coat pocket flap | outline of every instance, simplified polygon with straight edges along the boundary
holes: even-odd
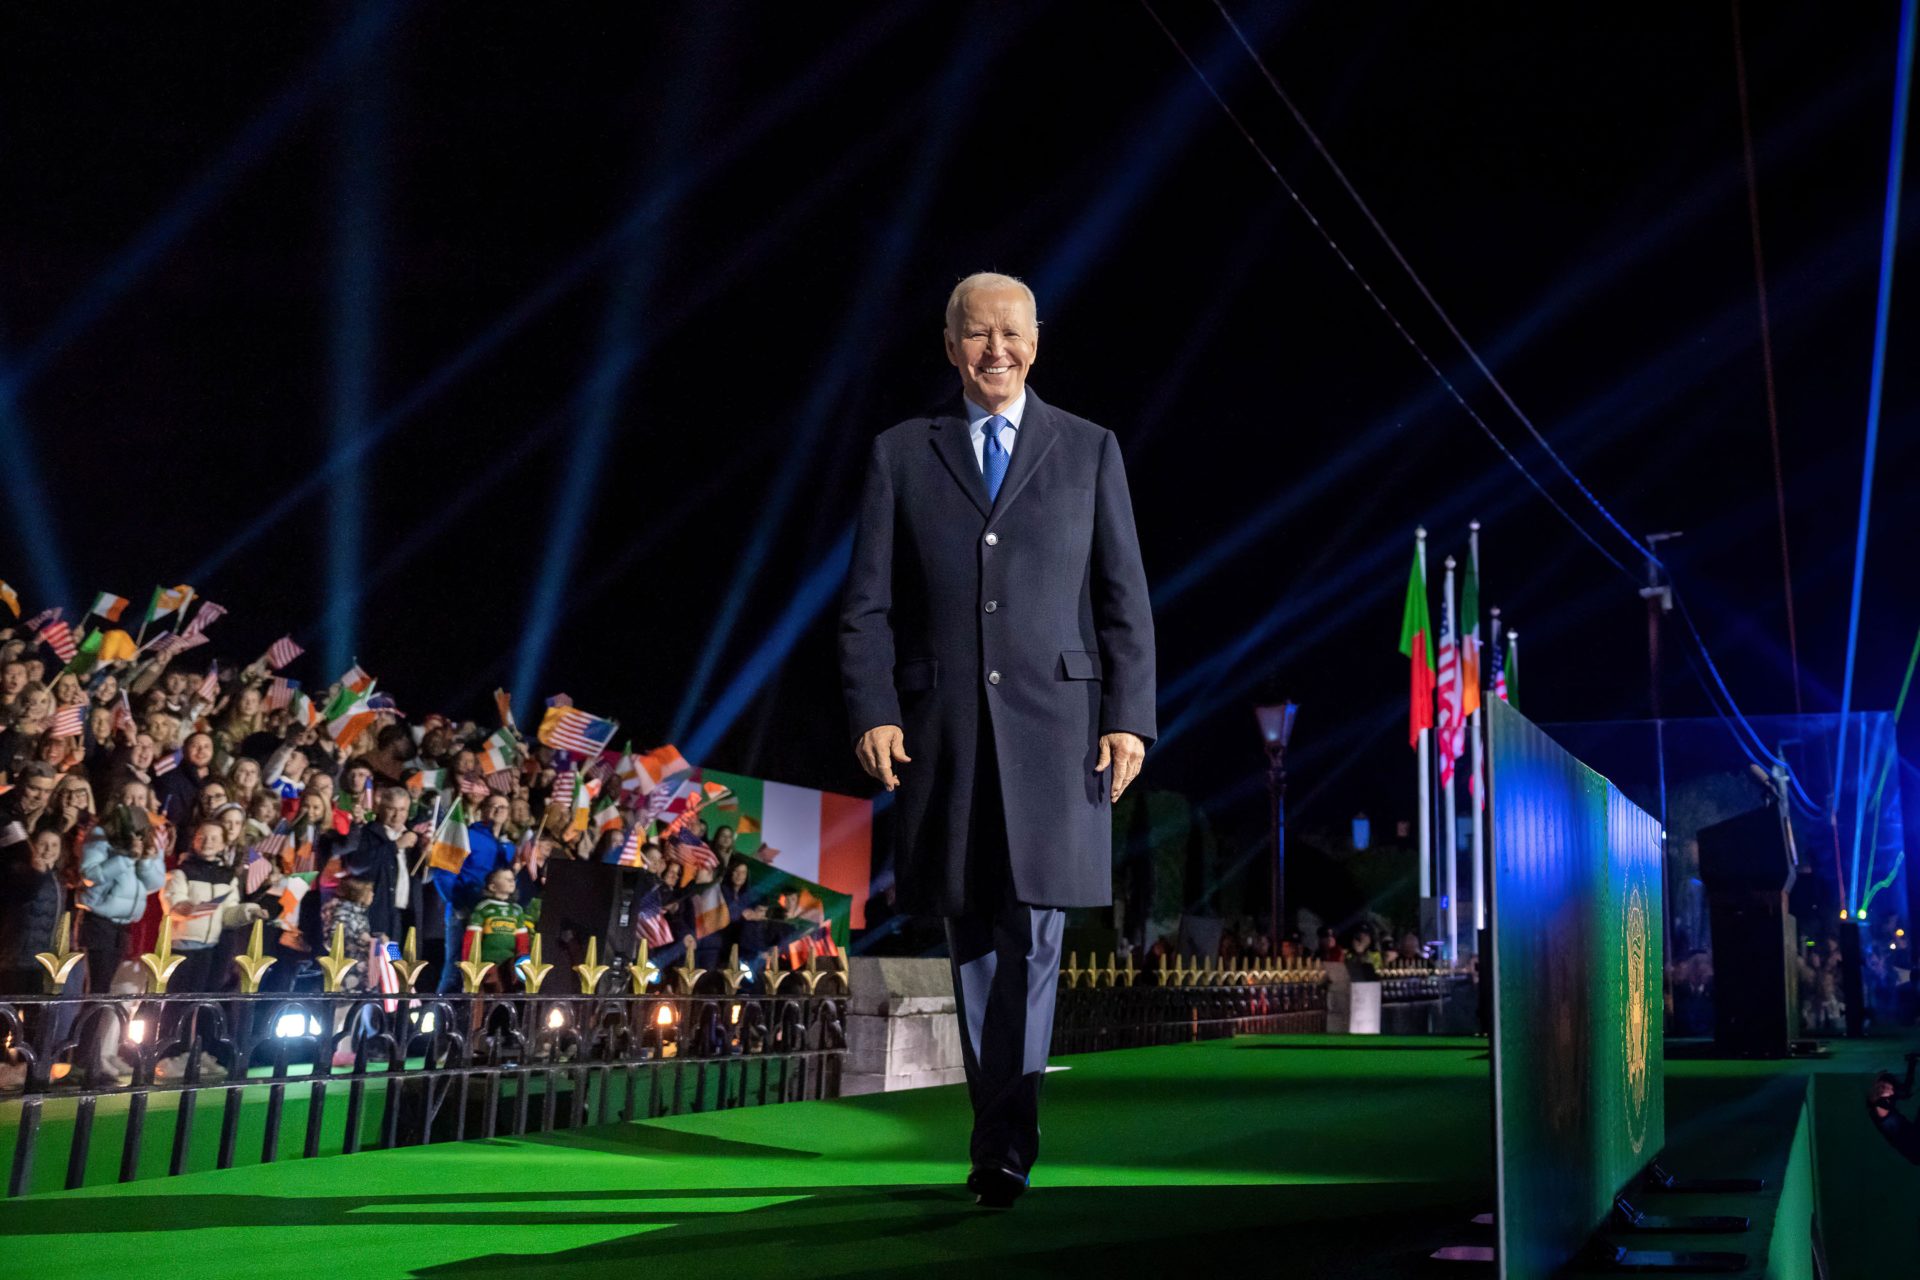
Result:
[[[1063,675],[1067,679],[1094,680],[1101,679],[1103,674],[1100,656],[1097,652],[1078,650],[1063,650],[1061,654]]]
[[[894,671],[894,682],[897,692],[908,692],[929,690],[937,687],[939,666],[937,659],[919,659],[898,664]]]

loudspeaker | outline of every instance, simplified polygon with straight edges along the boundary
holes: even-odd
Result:
[[[1787,906],[1787,893],[1794,881],[1795,856],[1790,825],[1770,798],[1767,804],[1698,831],[1701,874],[1708,900],[1714,973],[1715,1046],[1718,1054],[1744,1058],[1785,1058],[1798,1034],[1797,925]]]
[[[1697,831],[1701,878],[1709,894],[1718,889],[1747,889],[1790,892],[1795,882],[1796,853],[1791,828],[1771,797],[1768,803]]]
[[[550,860],[541,896],[541,913],[536,929],[543,939],[543,959],[555,966],[542,989],[543,993],[578,994],[580,985],[572,966],[586,962],[588,939],[598,939],[598,962],[609,965],[617,954],[631,961],[636,954],[635,935],[630,914],[634,888],[640,869],[606,863]]]

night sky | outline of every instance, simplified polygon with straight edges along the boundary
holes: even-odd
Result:
[[[409,710],[488,715],[495,684],[570,695],[647,746],[672,737],[717,767],[863,794],[837,693],[834,578],[871,435],[954,388],[937,335],[947,289],[977,268],[1019,273],[1038,290],[1044,334],[1031,385],[1121,437],[1157,608],[1163,731],[1142,784],[1184,790],[1243,840],[1265,827],[1254,701],[1297,698],[1294,820],[1407,817],[1413,807],[1398,626],[1413,525],[1429,525],[1437,564],[1482,519],[1484,592],[1524,633],[1525,710],[1537,720],[1635,718],[1647,713],[1646,613],[1632,583],[1531,490],[1407,347],[1135,3],[885,5],[515,6],[9,5],[0,10],[0,346],[6,487],[0,570],[30,609],[188,580],[231,610],[212,650],[250,659],[288,628],[312,651],[289,673],[322,684],[355,655]],[[1723,4],[1577,14],[1564,7],[1230,3],[1276,75],[1425,281],[1532,420],[1631,532],[1685,530],[1670,551],[1676,579],[1741,704],[1752,713],[1793,709],[1729,9]],[[1746,43],[1807,709],[1837,707],[1845,647],[1889,137],[1897,5],[1747,6]],[[1633,550],[1554,469],[1434,316],[1205,1],[1157,6],[1323,224],[1476,410],[1605,549],[1637,574]],[[1920,204],[1909,189],[1860,640],[1857,706],[1890,707],[1920,615],[1915,579],[1914,235]],[[1669,714],[1707,714],[1675,633]]]

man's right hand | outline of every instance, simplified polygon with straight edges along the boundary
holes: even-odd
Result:
[[[1870,1090],[1869,1105],[1883,1117],[1891,1110],[1894,1104],[1895,1087],[1892,1082],[1885,1080],[1877,1080]]]
[[[869,775],[882,783],[890,793],[898,787],[898,781],[893,768],[894,764],[912,762],[904,750],[901,726],[888,724],[875,727],[867,731],[861,738],[856,751],[861,766]]]

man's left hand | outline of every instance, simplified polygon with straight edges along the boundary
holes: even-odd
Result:
[[[1116,802],[1141,770],[1146,745],[1140,737],[1129,732],[1114,732],[1102,735],[1099,741],[1099,750],[1095,773],[1107,769],[1111,763],[1113,770],[1110,800]]]

